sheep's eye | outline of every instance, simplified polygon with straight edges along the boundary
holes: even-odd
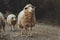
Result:
[[[13,17],[12,18],[13,20]]]
[[[25,9],[27,9],[26,7]]]

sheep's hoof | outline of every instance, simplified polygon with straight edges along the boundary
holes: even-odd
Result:
[[[28,35],[28,37],[32,37],[32,35]]]
[[[23,37],[24,37],[24,35],[20,35]]]
[[[19,34],[23,37],[24,37],[24,34],[23,33]]]
[[[5,31],[6,30],[2,31],[5,32]]]
[[[31,34],[24,36],[26,37],[32,37],[32,34],[30,35]]]
[[[2,30],[5,32],[5,29]]]
[[[4,32],[6,31],[4,30],[3,30]]]
[[[28,37],[33,37],[29,35],[27,37],[26,35],[26,39]]]
[[[14,32],[14,30],[9,30],[12,32]]]
[[[29,34],[28,37],[32,37],[32,34]]]

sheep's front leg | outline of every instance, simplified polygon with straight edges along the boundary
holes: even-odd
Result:
[[[32,36],[32,27],[29,27],[29,31],[28,36]]]
[[[29,27],[26,27],[25,30],[26,37],[30,36],[29,35]]]
[[[25,36],[23,34],[23,27],[22,26],[18,24],[18,27],[20,31],[21,36]]]
[[[3,30],[5,33],[5,22],[3,25]]]
[[[24,36],[23,30],[24,32],[23,28],[20,28],[21,32],[21,36]]]
[[[11,29],[11,31],[14,31],[14,26],[12,24]]]
[[[0,34],[1,32],[1,27],[0,29]]]

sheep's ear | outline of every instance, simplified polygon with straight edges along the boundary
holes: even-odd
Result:
[[[34,6],[32,6],[32,8],[37,8]]]

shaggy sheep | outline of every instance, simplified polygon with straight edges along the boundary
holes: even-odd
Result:
[[[11,27],[11,31],[14,31],[14,27],[16,23],[16,16],[14,14],[10,14],[9,16],[8,14],[7,21],[8,25]]]
[[[23,34],[23,32],[22,31],[24,28],[26,33],[26,34],[31,35],[32,27],[35,26],[36,21],[35,14],[35,7],[33,5],[29,4],[28,3],[20,13],[19,12],[18,19],[18,25],[22,30],[21,30],[21,34]]]
[[[5,19],[2,13],[0,11],[0,32],[1,32],[2,27],[4,32],[5,30]]]

